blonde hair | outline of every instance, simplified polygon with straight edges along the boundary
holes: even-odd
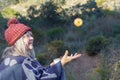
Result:
[[[26,48],[25,43],[23,41],[23,36],[18,40],[17,40],[15,44],[12,46],[6,48],[3,53],[2,58],[13,55],[13,54],[18,55],[29,57],[35,58],[35,54],[34,49],[28,51]]]

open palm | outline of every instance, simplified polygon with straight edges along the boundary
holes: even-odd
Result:
[[[72,53],[69,57],[68,54],[68,50],[66,50],[64,56],[62,57],[61,62],[61,63],[63,67],[66,63],[70,62],[75,59],[76,59],[78,58],[82,55],[80,54],[75,53],[74,56]]]

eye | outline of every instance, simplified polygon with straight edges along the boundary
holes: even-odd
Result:
[[[22,38],[25,38],[27,35],[25,33]]]
[[[33,37],[33,36],[32,32],[30,35],[29,33],[29,37]]]
[[[33,37],[33,36],[32,32],[29,32],[28,35],[32,37]]]

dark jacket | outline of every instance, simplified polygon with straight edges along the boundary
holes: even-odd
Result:
[[[0,80],[65,80],[65,76],[64,71],[62,67],[61,62],[56,63],[55,65],[51,67],[52,66],[45,67],[41,66],[41,65],[38,61],[31,58],[20,56],[10,56],[12,57],[7,57],[1,62],[0,69]]]

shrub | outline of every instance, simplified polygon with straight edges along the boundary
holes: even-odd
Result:
[[[41,65],[46,65],[47,59],[47,54],[43,53],[38,53],[36,56],[38,61],[39,61]]]
[[[45,35],[43,31],[41,29],[35,28],[37,29],[33,28],[32,29],[33,35],[35,38],[35,42],[34,40],[35,44],[35,45],[39,45],[43,40],[44,42],[44,35]]]
[[[113,27],[113,35],[117,35],[120,34],[120,25],[116,25],[118,26]]]
[[[108,43],[108,39],[103,36],[96,36],[91,38],[90,38],[86,46],[86,48],[85,48],[89,56],[93,56],[97,54],[103,49],[107,46]]]
[[[51,41],[51,42],[46,44],[46,48],[48,53],[48,57],[49,61],[53,59],[58,57],[58,59],[61,55],[62,57],[67,47],[64,45],[63,41],[59,40],[53,40],[55,41]]]
[[[98,7],[96,2],[94,1],[96,0],[88,0],[87,3],[82,5],[81,9],[82,13],[82,17],[87,18],[85,19],[89,18],[88,19],[91,17],[96,17],[94,18],[102,17],[104,15],[102,10],[103,9]]]
[[[69,72],[72,70],[67,71],[69,70],[66,71],[66,76],[67,80],[76,80],[76,77],[74,73],[73,72]]]
[[[2,16],[5,17],[18,17],[19,13],[16,11],[10,8],[5,8],[1,13]]]
[[[97,5],[97,6],[101,6],[103,3],[107,1],[108,0],[98,0],[96,1]]]
[[[46,2],[44,3],[46,4],[42,4],[40,9],[41,15],[41,17],[44,21],[50,23],[48,24],[53,24],[60,23],[61,20],[59,19],[61,18],[58,10],[61,8],[56,5],[58,4],[56,4],[51,0]]]
[[[99,73],[99,74],[101,78],[101,80],[109,80],[109,78],[108,74],[110,74],[110,72],[109,68],[106,68],[105,66],[102,68],[96,68],[96,72]]]
[[[58,40],[63,38],[64,33],[64,29],[63,29],[59,27],[55,27],[55,28],[50,29],[47,31],[47,35],[48,41],[54,40]]]
[[[30,20],[35,19],[33,20],[34,24],[36,22],[35,18],[39,17],[40,15],[40,10],[36,8],[38,7],[35,5],[31,5],[27,10],[27,12],[29,19],[32,19]]]

